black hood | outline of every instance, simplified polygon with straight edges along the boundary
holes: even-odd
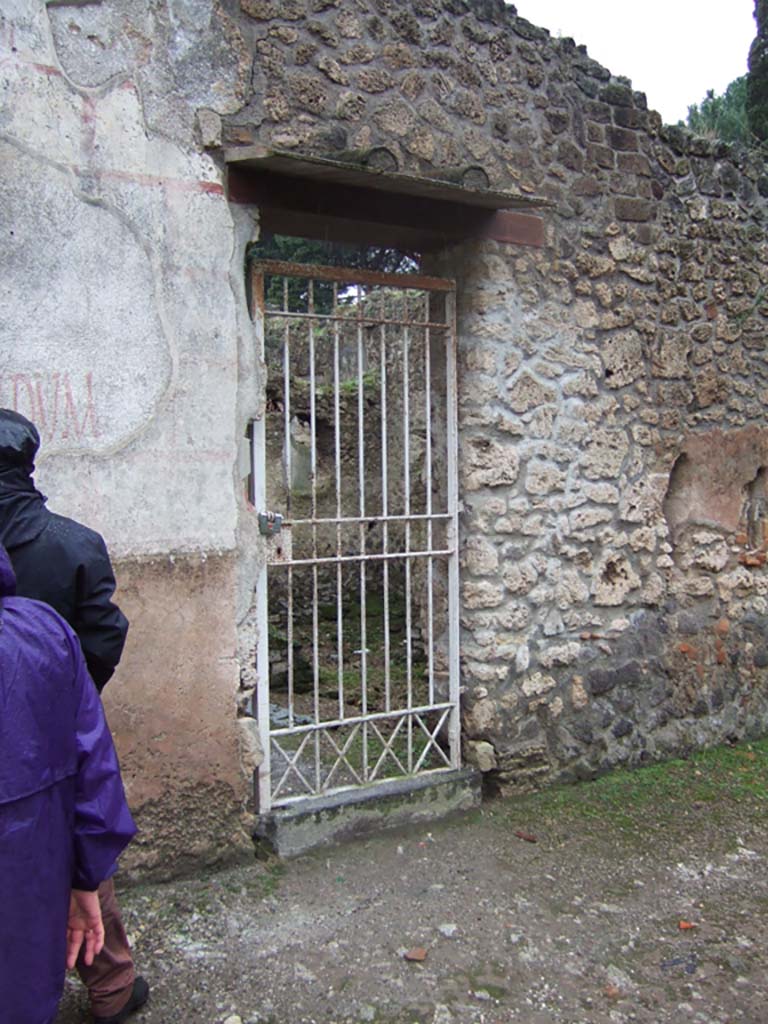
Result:
[[[34,461],[40,442],[38,431],[32,423],[20,414],[8,409],[0,409],[0,544],[12,549],[37,537],[46,526],[48,514],[45,508],[45,497],[35,488],[32,476]]]
[[[24,468],[30,477],[34,469],[34,459],[40,444],[39,434],[33,423],[17,412],[7,409],[0,409],[0,471],[6,467],[14,466]]]

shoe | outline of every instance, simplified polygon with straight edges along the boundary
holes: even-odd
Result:
[[[133,1013],[145,1004],[149,996],[149,985],[142,976],[137,976],[134,981],[132,991],[128,1001],[121,1011],[108,1017],[93,1017],[93,1024],[123,1024],[128,1018]]]

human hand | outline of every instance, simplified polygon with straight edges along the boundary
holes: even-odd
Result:
[[[104,943],[104,930],[98,896],[97,892],[71,889],[70,906],[67,927],[67,952],[66,965],[69,970],[73,968],[82,949],[84,962],[87,966],[92,964],[95,956],[102,950]]]

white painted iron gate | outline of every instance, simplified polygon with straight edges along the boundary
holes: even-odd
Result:
[[[459,735],[455,285],[446,279],[271,262],[253,264],[251,279],[254,316],[268,370],[266,415],[254,425],[254,499],[267,545],[267,565],[258,584],[259,626],[257,714],[265,757],[259,776],[260,812],[299,800],[400,778],[453,770],[460,766]]]

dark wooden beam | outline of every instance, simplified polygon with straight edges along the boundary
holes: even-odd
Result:
[[[407,195],[325,181],[310,180],[230,164],[228,171],[228,195],[231,202],[259,206],[262,226],[270,232],[305,237],[383,245],[419,251],[434,251],[470,238],[484,237],[517,244],[541,246],[544,240],[543,219],[537,215],[464,204],[456,201]]]

